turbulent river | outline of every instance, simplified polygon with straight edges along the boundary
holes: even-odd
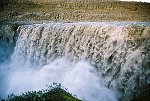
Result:
[[[150,23],[108,22],[71,22],[73,23],[65,22],[48,22],[50,23],[36,24],[18,25],[4,24],[0,26],[0,90],[0,96],[6,96],[11,93],[20,94],[26,91],[46,89],[46,85],[50,85],[54,82],[60,83],[67,88],[69,92],[76,95],[79,99],[87,101],[118,101],[119,99],[127,101],[133,98],[141,87],[150,84]]]

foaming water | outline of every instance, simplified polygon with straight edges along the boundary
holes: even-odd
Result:
[[[72,62],[70,62],[70,61],[63,58],[62,59],[58,59],[47,65],[46,65],[39,69],[27,68],[18,69],[10,72],[9,73],[8,77],[5,82],[7,82],[7,88],[5,88],[3,93],[8,94],[12,93],[19,94],[26,91],[31,91],[45,89],[46,87],[46,85],[50,85],[54,82],[60,83],[69,89],[67,90],[73,94],[77,95],[78,98],[87,101],[117,101],[117,98],[114,93],[109,89],[103,86],[103,83],[96,71],[91,65],[84,61],[76,62],[78,63]],[[5,84],[3,85],[0,86],[2,87],[6,86]]]
[[[17,30],[18,35],[12,56],[11,62],[11,66],[0,66],[0,96],[6,96],[7,94],[14,93],[19,94],[22,92],[32,90],[38,90],[46,88],[46,85],[50,85],[54,82],[60,83],[69,89],[70,92],[77,95],[81,99],[91,101],[111,101],[117,99],[114,94],[110,89],[118,92],[117,97],[123,101],[127,101],[132,99],[136,94],[141,87],[150,83],[149,74],[150,74],[149,67],[150,61],[149,63],[150,55],[149,49],[150,43],[150,24],[148,23],[133,22],[116,23],[114,22],[110,23],[102,22],[104,23],[92,22],[81,22],[75,23],[51,22],[51,23],[28,25],[19,26]],[[66,57],[68,59],[58,59],[58,58]],[[94,66],[97,70],[98,71],[94,71]],[[85,60],[89,62],[87,62],[80,60]],[[93,67],[89,64],[93,64]]]

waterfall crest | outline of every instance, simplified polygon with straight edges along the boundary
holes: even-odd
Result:
[[[12,63],[14,67],[20,67],[24,66],[33,67],[42,67],[45,65],[49,64],[56,59],[64,57],[69,59],[69,60],[77,62],[81,60],[87,61],[95,67],[100,73],[100,77],[104,84],[104,86],[116,91],[120,92],[121,99],[126,100],[130,99],[138,92],[139,88],[144,86],[150,84],[150,49],[149,51],[150,43],[150,25],[128,24],[113,24],[93,22],[66,23],[60,22],[56,23],[55,21],[50,23],[46,24],[23,25],[18,28],[19,35],[16,44],[14,52],[12,55]]]

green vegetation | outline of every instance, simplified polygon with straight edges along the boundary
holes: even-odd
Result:
[[[17,2],[18,0],[14,1],[9,0],[5,0],[5,2],[2,2],[3,0],[1,2],[0,18],[2,18],[0,20],[45,20],[64,21],[150,21],[150,3],[134,2],[129,2],[106,0],[19,0],[20,2]]]
[[[9,95],[6,101],[80,101],[82,101],[72,96],[72,94],[70,94],[67,90],[66,92],[66,88],[64,91],[64,88],[60,85],[62,84],[53,83],[53,85],[49,87],[47,88],[49,89],[38,91],[36,91],[26,92],[21,95],[15,95],[13,94]],[[1,101],[5,101],[4,99],[1,99]]]

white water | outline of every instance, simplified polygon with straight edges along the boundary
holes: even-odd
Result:
[[[77,95],[78,98],[87,101],[117,101],[117,98],[115,94],[109,89],[103,86],[103,83],[96,71],[91,65],[84,61],[81,61],[77,63],[68,61],[64,58],[60,59],[58,59],[51,63],[45,66],[41,67],[41,69],[37,69],[29,68],[22,67],[22,69],[12,70],[14,71],[9,72],[8,77],[5,82],[6,83],[7,81],[7,88],[5,88],[3,92],[0,93],[6,94],[4,96],[11,93],[20,94],[23,92],[27,91],[31,91],[45,89],[46,87],[46,85],[51,85],[53,82],[60,83],[69,89],[67,90],[73,94]],[[6,86],[6,84],[4,84],[0,86],[2,87],[2,88]]]
[[[34,90],[40,90],[46,88],[46,85],[50,85],[54,82],[61,83],[73,94],[77,95],[79,99],[90,101],[116,101],[118,96],[119,99],[120,97],[115,93],[119,92],[121,97],[124,96],[121,100],[126,101],[131,100],[138,89],[144,85],[149,84],[150,80],[148,76],[150,75],[149,66],[149,56],[148,47],[150,46],[150,42],[149,38],[150,34],[150,29],[149,25],[136,24],[132,23],[123,24],[109,23],[111,24],[103,23],[89,23],[85,22],[75,23],[53,23],[45,24],[26,25],[18,28],[19,35],[12,58],[11,64],[7,66],[1,66],[0,71],[0,96],[5,96],[11,93],[19,94],[25,91]],[[96,67],[97,71],[89,64],[92,64]]]

